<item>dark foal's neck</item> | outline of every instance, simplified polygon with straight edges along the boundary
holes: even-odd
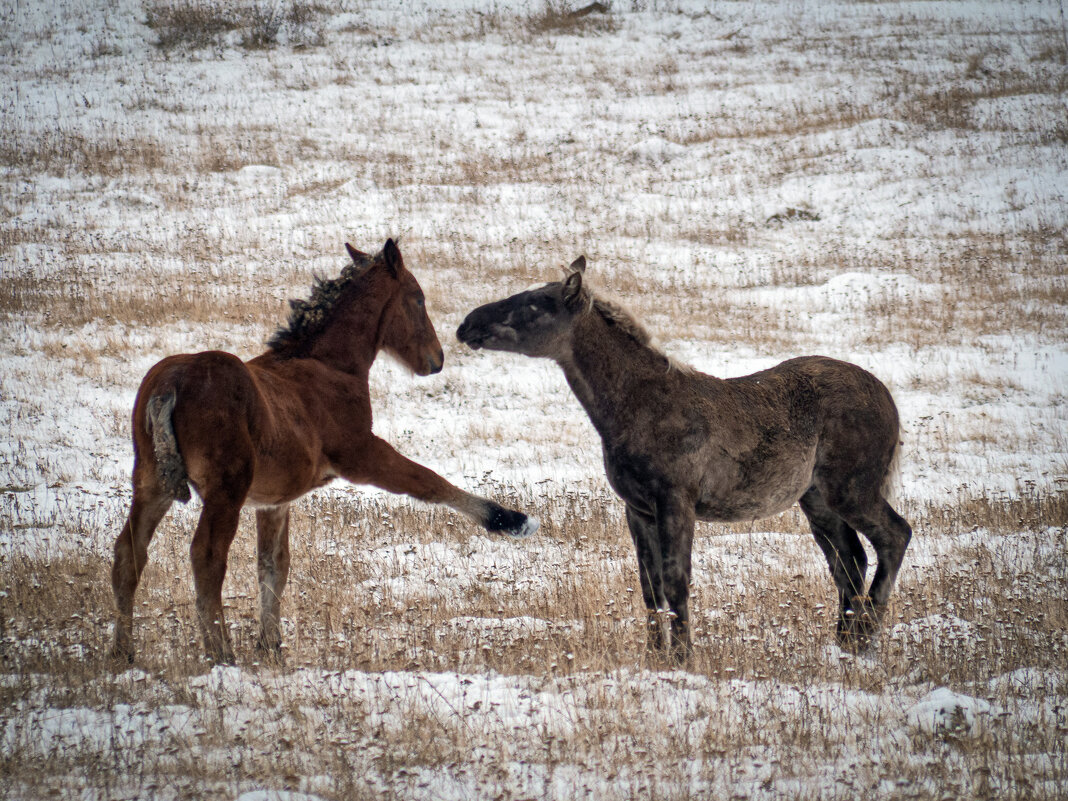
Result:
[[[568,357],[559,360],[569,384],[601,436],[606,440],[612,438],[618,428],[626,425],[626,410],[655,400],[649,391],[655,383],[665,381],[674,370],[669,360],[662,352],[636,339],[632,334],[606,318],[594,308],[576,319],[572,327],[571,351]]]

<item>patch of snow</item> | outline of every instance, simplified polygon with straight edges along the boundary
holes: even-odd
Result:
[[[907,710],[906,715],[909,724],[913,729],[929,734],[949,734],[975,736],[982,731],[991,714],[997,711],[992,705],[982,699],[954,692],[946,687],[940,687],[930,692]]]

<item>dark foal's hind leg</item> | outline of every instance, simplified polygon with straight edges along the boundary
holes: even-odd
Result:
[[[885,614],[889,598],[912,534],[911,527],[876,490],[868,496],[853,497],[829,495],[826,499],[829,507],[871,542],[877,557],[877,567],[868,594],[861,599],[861,608],[858,612],[857,628],[859,644],[864,645],[863,640],[870,637],[879,626]],[[864,619],[870,617],[870,623]]]
[[[666,607],[666,602],[662,594],[662,568],[655,519],[641,513],[628,504],[626,508],[626,518],[636,550],[642,594],[647,611],[647,650],[654,653],[662,653],[665,646],[665,623],[664,616],[658,613],[658,609]]]
[[[798,502],[808,520],[815,539],[826,559],[839,596],[839,610],[835,636],[841,645],[854,644],[857,615],[863,616],[862,602],[856,599],[863,599],[867,564],[867,556],[855,530],[827,506],[819,492],[812,488]]]
[[[290,561],[289,538],[289,505],[256,510],[258,569],[260,604],[260,632],[257,648],[277,660],[281,655],[280,600],[288,578]]]
[[[114,639],[110,655],[114,659],[132,663],[134,656],[132,633],[133,602],[136,589],[148,558],[148,547],[155,530],[173,502],[173,498],[161,487],[155,473],[155,466],[141,463],[134,470],[134,492],[129,517],[115,543],[112,573],[112,583],[117,612],[114,630]]]
[[[912,529],[905,519],[894,510],[887,501],[880,496],[869,508],[853,518],[854,524],[872,543],[878,557],[877,568],[868,593],[875,608],[881,615],[885,610],[905,553],[912,536]]]

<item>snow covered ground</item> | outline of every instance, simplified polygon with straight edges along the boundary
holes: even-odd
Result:
[[[0,632],[3,636],[0,751],[13,796],[292,798],[750,797],[754,798],[953,797],[1058,798],[1068,794],[1068,663],[1064,494],[1068,480],[1068,43],[1058,2],[616,2],[610,13],[570,19],[557,3],[459,2],[230,3],[21,1],[0,8],[0,368]],[[323,491],[304,508],[294,578],[282,610],[293,649],[287,669],[259,667],[245,648],[238,667],[209,670],[195,661],[184,552],[196,508],[177,511],[156,540],[140,628],[164,651],[125,673],[102,672],[110,607],[106,559],[129,502],[129,409],[143,372],[166,353],[217,348],[252,357],[315,275],[338,271],[345,241],[368,251],[399,234],[406,261],[421,282],[447,356],[442,374],[417,379],[384,359],[372,373],[377,432],[458,484],[525,503],[547,520],[542,534],[519,546],[482,537],[455,518],[346,486]],[[620,511],[606,490],[596,435],[554,365],[462,349],[451,334],[469,308],[557,275],[579,253],[587,254],[590,278],[631,307],[675,357],[720,376],[739,375],[815,351],[860,363],[892,386],[906,429],[899,498],[918,528],[900,580],[896,617],[873,656],[853,657],[832,646],[830,582],[811,539],[790,515],[750,527],[701,526],[695,561],[697,656],[688,671],[665,671],[642,656],[635,569]],[[221,10],[239,22],[192,45],[166,24],[169,9]],[[227,593],[241,634],[251,629],[250,574],[239,552]],[[314,587],[334,598],[335,618],[314,604]],[[278,21],[273,44],[249,39]]]

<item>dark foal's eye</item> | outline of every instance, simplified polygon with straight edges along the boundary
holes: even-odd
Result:
[[[425,307],[425,298],[421,296],[415,298],[415,302],[416,306],[421,309]]]

